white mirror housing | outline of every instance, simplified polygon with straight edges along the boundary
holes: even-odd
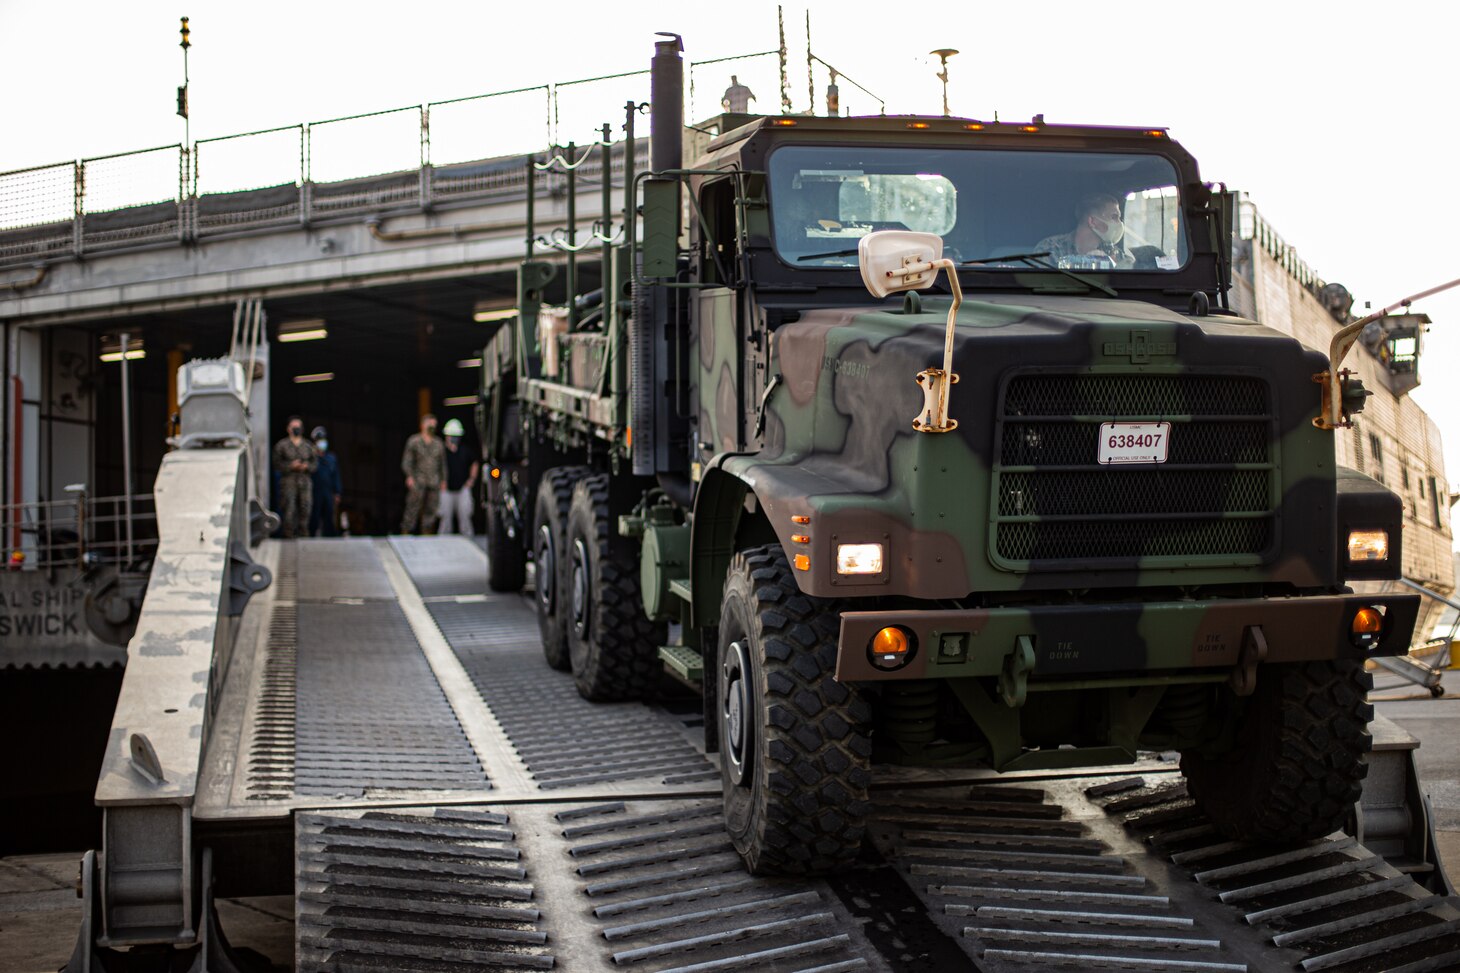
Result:
[[[938,234],[905,230],[879,230],[862,237],[858,244],[859,267],[864,284],[872,296],[880,299],[890,294],[911,290],[924,290],[932,285],[937,273],[936,268],[929,266],[942,258],[943,240]],[[904,268],[916,266],[927,268],[909,272]]]

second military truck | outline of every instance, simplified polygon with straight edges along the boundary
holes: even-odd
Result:
[[[1132,760],[1138,749],[1179,750],[1192,796],[1234,838],[1282,842],[1318,837],[1341,825],[1360,790],[1369,745],[1366,658],[1407,651],[1419,597],[1354,595],[1348,582],[1399,576],[1401,504],[1373,480],[1335,467],[1334,428],[1362,405],[1363,391],[1321,354],[1228,310],[1231,198],[1201,181],[1195,161],[1162,130],[1002,123],[943,117],[724,116],[684,133],[680,41],[667,37],[654,54],[650,169],[635,173],[634,106],[628,106],[622,239],[603,242],[598,290],[582,294],[574,256],[521,264],[516,317],[485,349],[481,419],[491,470],[488,506],[490,582],[498,591],[521,588],[531,563],[546,661],[571,673],[585,698],[624,700],[655,694],[667,672],[702,693],[707,748],[719,751],[728,831],[752,873],[816,873],[850,861],[864,836],[872,764],[1062,768]],[[576,167],[579,156],[536,166]]]

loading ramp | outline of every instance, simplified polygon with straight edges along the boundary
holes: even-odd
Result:
[[[189,845],[204,866],[195,896],[199,969],[248,968],[225,944],[206,895],[294,891],[298,970],[630,970],[653,973],[1101,969],[1180,971],[1433,970],[1460,968],[1460,918],[1429,850],[1404,843],[1413,829],[1395,823],[1393,792],[1403,812],[1412,740],[1381,719],[1375,769],[1390,795],[1366,794],[1365,840],[1342,834],[1280,852],[1224,842],[1195,810],[1171,761],[1071,774],[898,771],[880,774],[873,789],[877,812],[863,859],[850,872],[812,881],[747,877],[722,831],[719,771],[701,749],[698,705],[590,704],[542,661],[532,604],[522,595],[484,594],[485,555],[466,538],[265,540],[254,555],[274,583],[254,593],[232,628],[231,661],[208,681],[184,655],[150,657],[189,666],[189,680],[213,685],[187,821]],[[88,855],[88,925],[72,969],[121,969],[117,938],[108,941],[101,862]]]

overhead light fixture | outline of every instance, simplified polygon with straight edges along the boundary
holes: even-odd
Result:
[[[120,339],[111,337],[103,337],[101,346],[100,361],[114,363],[121,362],[124,356]],[[125,356],[126,360],[140,360],[146,357],[142,340],[128,340]]]
[[[501,301],[492,301],[488,302],[479,302],[475,305],[473,320],[478,323],[488,323],[513,318],[518,315],[518,308],[514,305],[503,305]]]
[[[324,319],[309,319],[282,323],[278,328],[277,338],[280,342],[287,343],[325,339],[328,333]]]
[[[297,384],[302,384],[332,381],[336,377],[333,372],[303,374],[294,376],[293,381]]]
[[[457,361],[457,367],[465,369],[472,368],[476,368],[481,366],[482,362],[482,358],[470,358]]]
[[[443,404],[448,407],[472,406],[477,403],[477,398],[474,394],[464,396],[448,397],[443,400]]]

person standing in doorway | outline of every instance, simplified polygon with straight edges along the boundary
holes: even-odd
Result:
[[[445,452],[442,442],[436,435],[437,421],[434,415],[427,413],[421,419],[419,432],[408,439],[403,455],[402,468],[405,477],[407,496],[401,534],[412,534],[419,524],[421,534],[435,533],[441,491],[445,477]]]
[[[458,419],[452,418],[444,425],[446,474],[442,500],[442,523],[440,533],[445,534],[455,533],[457,523],[461,534],[469,537],[473,535],[473,492],[480,470],[480,462],[475,452],[462,442],[464,427]]]
[[[336,512],[342,495],[342,483],[337,456],[330,451],[325,426],[316,426],[310,434],[317,453],[317,466],[312,479],[313,498],[309,526],[310,536],[338,537],[336,526]]]
[[[279,503],[283,538],[307,537],[312,501],[312,476],[318,464],[318,457],[313,444],[304,438],[302,418],[292,415],[286,424],[287,436],[274,444],[272,456],[274,470],[279,474]]]

